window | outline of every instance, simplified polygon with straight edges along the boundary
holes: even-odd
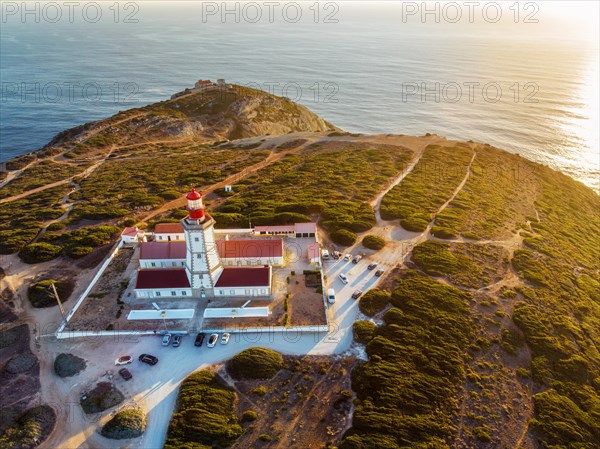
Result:
[[[199,237],[195,237],[194,240],[195,242],[199,242]]]
[[[181,266],[185,266],[185,262],[182,261],[181,264]]]
[[[222,295],[224,295],[224,290],[219,290],[219,294]]]
[[[197,256],[198,259],[202,258],[202,253],[198,253]]]
[[[261,289],[260,291],[261,295],[266,295],[266,289]]]
[[[233,289],[230,290],[230,295],[235,295],[235,290]]]
[[[171,296],[176,296],[176,291],[171,291]]]
[[[156,263],[155,262],[151,262],[151,266],[154,267],[156,267]]]
[[[155,296],[160,297],[161,296],[161,292],[157,291],[155,292]]]
[[[187,292],[186,291],[182,291],[181,294],[181,296],[187,296]]]
[[[175,267],[176,266],[176,262],[172,262],[172,266]]]

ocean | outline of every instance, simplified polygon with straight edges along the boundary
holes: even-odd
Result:
[[[535,2],[536,8],[521,4],[515,9],[511,2],[498,2],[501,18],[496,20],[498,7],[485,3],[470,16],[467,3],[431,3],[429,14],[419,2],[281,2],[274,8],[267,2],[236,3],[206,2],[99,2],[83,2],[70,15],[66,3],[44,4],[24,15],[19,2],[3,2],[0,38],[0,162],[41,147],[61,130],[110,116],[119,111],[162,100],[202,79],[224,78],[229,82],[260,88],[299,102],[334,124],[350,132],[416,134],[434,133],[456,139],[482,141],[557,168],[600,192],[598,2]]]

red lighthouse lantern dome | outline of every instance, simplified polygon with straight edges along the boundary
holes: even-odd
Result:
[[[193,187],[191,191],[186,197],[188,202],[187,209],[189,213],[189,217],[192,219],[204,219],[204,206],[202,200],[202,195],[194,189]]]

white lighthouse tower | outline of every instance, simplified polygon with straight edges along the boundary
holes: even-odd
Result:
[[[214,233],[214,219],[205,213],[205,207],[202,200],[202,195],[194,189],[186,197],[188,202],[187,209],[190,215],[181,221],[186,239],[186,271],[192,291],[192,297],[214,297],[214,286],[223,270],[222,264],[216,249]]]

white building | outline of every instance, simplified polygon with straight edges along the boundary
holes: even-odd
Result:
[[[215,284],[214,293],[214,297],[262,297],[270,295],[271,287],[272,272],[270,265],[258,268],[224,268],[223,272]]]
[[[215,247],[207,247],[206,252],[211,253],[215,251],[224,266],[246,266],[283,265],[284,261],[283,252],[283,241],[279,239],[224,240],[215,240]],[[145,269],[167,268],[186,267],[187,247],[185,241],[162,241],[160,242],[144,242],[140,244],[140,268]]]
[[[300,238],[314,238],[318,240],[316,223],[310,222],[303,223],[296,223],[292,225],[266,226],[256,226],[253,232],[257,235],[279,235]]]
[[[144,269],[165,268],[178,268],[185,267],[186,257],[186,245],[185,241],[168,241],[166,242],[142,242],[140,245],[140,268]]]
[[[155,241],[159,242],[170,241],[185,241],[185,235],[181,223],[158,223],[155,227],[154,233]]]
[[[215,220],[206,213],[200,193],[194,189],[187,195],[189,216],[181,221],[184,234],[185,262],[182,268],[175,268],[172,264],[182,263],[181,243],[172,241],[166,245],[164,241],[153,242],[154,246],[144,245],[145,254],[140,256],[140,263],[145,265],[138,270],[135,291],[136,297],[143,298],[172,297],[192,296],[194,298],[208,298],[217,296],[230,297],[271,296],[271,267],[224,267],[218,253],[214,230]],[[240,253],[233,253],[236,258]],[[223,249],[227,251],[226,244]]]
[[[144,232],[140,230],[136,227],[126,227],[123,231],[121,235],[121,240],[125,243],[134,243],[140,241],[144,241],[146,240]]]
[[[215,87],[213,83],[209,80],[197,80],[194,86],[194,89],[200,90],[202,91],[211,89]]]
[[[135,293],[137,298],[161,298],[188,297],[192,297],[192,291],[184,268],[173,268],[171,269],[143,270],[139,270],[137,274]]]

